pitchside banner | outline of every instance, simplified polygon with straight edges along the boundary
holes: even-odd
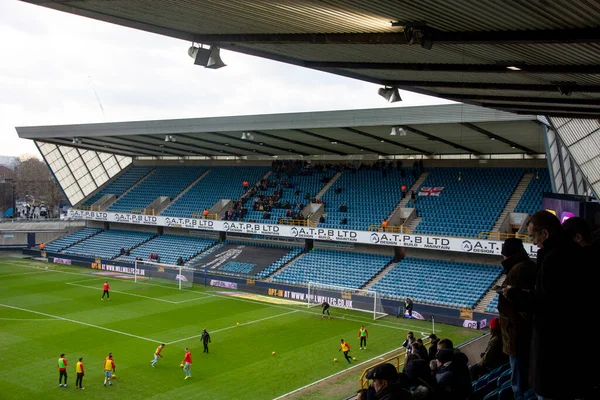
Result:
[[[436,250],[451,251],[480,254],[500,255],[503,241],[470,239],[464,238],[420,235],[380,232],[362,231],[281,225],[244,222],[169,217],[108,212],[84,211],[72,209],[68,213],[69,218],[76,219],[133,224],[151,226],[157,226],[238,233],[320,240],[390,246],[397,246]],[[525,243],[526,249],[531,257],[536,257],[537,247],[529,243]]]

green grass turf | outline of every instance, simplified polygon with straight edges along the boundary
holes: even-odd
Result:
[[[217,294],[228,290],[199,286],[185,290],[96,275],[99,271],[19,259],[0,259],[0,398],[5,399],[63,399],[67,398],[160,399],[186,399],[198,397],[216,399],[272,399],[354,366],[356,383],[364,367],[375,364],[383,354],[399,347],[410,329],[421,337],[431,332],[431,322],[399,319],[389,317],[374,322],[366,313],[332,309],[332,319],[321,319],[318,307],[309,309],[304,305],[275,304]],[[438,335],[460,343],[478,335],[477,331],[439,324],[435,326]],[[103,387],[103,361],[109,351],[114,355],[117,378],[112,387]],[[58,388],[57,358],[64,352],[68,361],[69,389]],[[186,346],[190,348],[193,357],[192,378],[187,380],[179,367]],[[79,357],[84,357],[85,372],[83,392],[75,389],[75,365]],[[349,366],[338,351],[340,338],[345,338],[352,347],[350,354],[358,359]],[[362,323],[369,329],[368,350],[359,351],[357,332]],[[203,354],[199,335],[205,326],[211,334],[210,354]],[[160,342],[168,343],[156,368],[150,366],[154,350]],[[100,301],[104,279],[110,280],[112,292],[110,301]],[[350,393],[339,393],[339,399]]]

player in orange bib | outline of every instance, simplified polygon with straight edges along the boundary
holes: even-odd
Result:
[[[107,281],[105,281],[103,285],[103,294],[101,298],[102,301],[104,301],[104,296],[106,295],[108,300],[110,300],[110,296],[109,293],[110,287]]]

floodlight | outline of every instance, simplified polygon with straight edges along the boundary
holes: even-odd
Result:
[[[385,98],[388,102],[393,103],[398,101],[402,101],[399,91],[397,87],[385,87],[383,88],[379,88],[378,93],[381,96]]]
[[[247,134],[246,132],[242,132],[241,140],[242,138],[242,140],[246,140],[248,139]]]
[[[217,69],[226,66],[220,57],[220,48],[217,46],[211,46],[208,48],[201,47],[201,44],[200,47],[192,46],[188,49],[188,55],[194,59],[194,64],[202,66],[206,68]]]
[[[74,144],[81,144],[81,139],[77,137],[73,137],[72,142]]]

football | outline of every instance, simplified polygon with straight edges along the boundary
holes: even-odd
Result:
[[[272,355],[275,355],[277,353],[274,351],[273,350]]]
[[[356,357],[353,357],[353,360],[356,360]]]
[[[334,358],[333,361],[336,362],[338,361],[337,358]]]
[[[118,378],[117,377],[116,374],[112,374],[111,378],[114,379]]]
[[[183,368],[184,366],[184,365],[182,362],[180,365],[180,368]]]

